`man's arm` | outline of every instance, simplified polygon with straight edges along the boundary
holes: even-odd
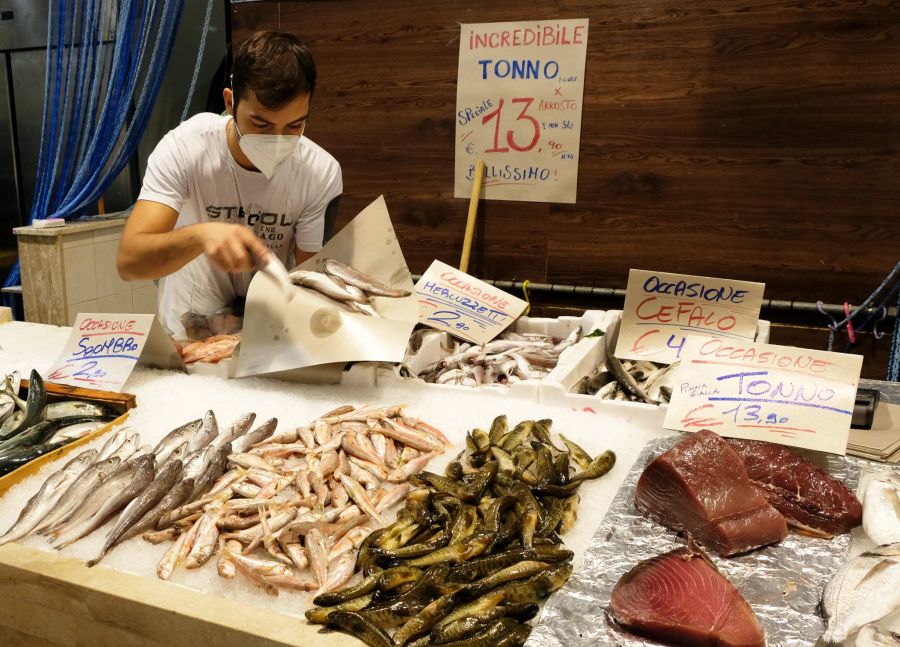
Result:
[[[141,280],[156,279],[175,272],[202,253],[206,253],[217,266],[226,271],[233,272],[249,271],[255,268],[258,262],[267,258],[269,251],[250,229],[244,225],[223,223],[202,223],[175,229],[178,213],[167,205],[147,200],[139,200],[129,216],[121,238],[116,267],[124,280]]]

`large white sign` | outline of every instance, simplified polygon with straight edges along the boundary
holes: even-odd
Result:
[[[760,440],[845,455],[862,362],[862,356],[732,340],[691,336],[686,342],[664,425],[668,429],[691,431],[709,429],[723,436]]]
[[[587,19],[470,24],[461,25],[459,64],[457,87],[455,197],[470,198],[477,162],[485,161],[483,197],[489,199],[540,202],[575,203],[576,196],[588,23]]]

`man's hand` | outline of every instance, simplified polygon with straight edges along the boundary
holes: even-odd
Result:
[[[270,252],[249,227],[240,224],[218,223],[203,223],[197,227],[203,229],[200,233],[204,251],[211,260],[221,269],[228,272],[241,272],[254,270],[259,264],[267,259]]]

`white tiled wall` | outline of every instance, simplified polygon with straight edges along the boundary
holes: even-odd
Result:
[[[63,248],[68,322],[70,326],[79,312],[133,313],[155,313],[157,305],[157,287],[152,281],[122,281],[115,266],[122,226],[98,231],[63,235]]]

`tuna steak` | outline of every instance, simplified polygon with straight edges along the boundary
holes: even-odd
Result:
[[[637,635],[677,645],[714,645],[722,647],[763,647],[765,643],[764,632],[751,608],[741,595],[717,570],[704,555],[686,547],[640,562],[619,580],[612,591],[610,608],[613,618],[622,626]]]
[[[773,506],[786,518],[788,524],[803,533],[827,538],[846,532],[862,523],[862,506],[855,494],[842,483],[789,449],[781,445],[761,441],[729,439],[728,443],[741,457],[749,478],[768,501]]]
[[[636,506],[653,519],[674,530],[684,533],[723,556],[740,554],[783,539],[788,532],[785,520],[766,500],[750,481],[740,457],[723,438],[708,430],[703,430],[689,436],[673,448],[654,459],[645,469],[638,482],[635,495]]]

